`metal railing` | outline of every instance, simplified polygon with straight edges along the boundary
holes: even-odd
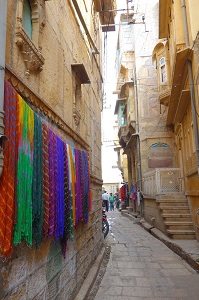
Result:
[[[152,171],[146,172],[143,177],[143,193],[150,196],[155,197],[156,195],[167,194],[179,194],[183,192],[182,187],[182,179],[180,173],[180,169],[178,168],[161,168],[157,169],[157,168]]]

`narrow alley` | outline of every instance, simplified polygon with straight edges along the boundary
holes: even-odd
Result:
[[[97,300],[120,300],[143,299],[182,299],[199,300],[199,274],[176,254],[160,241],[154,237],[137,223],[133,222],[127,218],[121,215],[121,213],[115,210],[107,213],[110,225],[110,230],[105,242],[107,246],[111,246],[110,259],[107,265],[106,271],[100,284],[99,289],[94,299]]]

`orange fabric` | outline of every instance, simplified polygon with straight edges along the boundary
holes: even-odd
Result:
[[[8,141],[5,142],[4,151],[4,165],[2,174],[0,178],[0,254],[5,257],[9,257],[12,252],[13,228],[14,224],[15,206],[15,182],[16,168],[17,146],[16,142],[17,110],[17,93],[9,83],[5,81],[5,93],[4,106],[5,116],[4,120],[5,126],[5,134],[8,138]]]

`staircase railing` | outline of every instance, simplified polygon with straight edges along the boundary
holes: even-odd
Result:
[[[152,197],[155,197],[156,195],[167,194],[179,194],[183,193],[183,189],[182,180],[179,168],[157,168],[153,170],[145,173],[143,177],[143,193]]]

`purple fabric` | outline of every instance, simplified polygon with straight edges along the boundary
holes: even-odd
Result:
[[[57,217],[56,236],[56,242],[57,242],[59,237],[62,237],[63,239],[64,231],[64,210],[65,206],[64,205],[64,144],[62,140],[58,137],[56,137],[57,141],[58,155],[58,179],[57,186],[58,190],[57,205]]]
[[[49,190],[50,194],[49,213],[49,228],[48,235],[49,237],[53,237],[55,232],[55,223],[56,214],[55,216],[56,211],[56,207],[55,203],[56,199],[55,186],[55,144],[56,137],[55,139],[55,135],[49,128]]]

